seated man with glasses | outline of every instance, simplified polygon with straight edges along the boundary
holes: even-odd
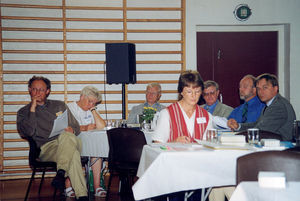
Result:
[[[165,106],[160,104],[159,102],[158,102],[161,96],[161,88],[160,84],[156,83],[150,83],[147,85],[146,92],[146,102],[139,105],[135,106],[132,108],[128,118],[127,123],[131,124],[135,124],[140,123],[142,122],[138,122],[138,115],[140,115],[143,113],[144,107],[151,107],[157,110],[158,112],[165,108]]]
[[[81,148],[81,140],[75,136],[80,134],[80,126],[66,105],[63,101],[47,99],[51,91],[51,84],[50,80],[44,77],[33,76],[28,82],[28,90],[31,97],[30,103],[20,109],[17,114],[17,128],[20,135],[25,138],[31,136],[41,150],[39,157],[40,161],[52,161],[57,163],[57,173],[52,182],[52,186],[57,187],[62,193],[65,186],[65,178],[68,177],[71,179],[74,189],[76,197],[79,201],[88,201],[86,182],[82,169],[80,156]],[[50,136],[55,121],[59,116],[63,116],[67,115],[68,122],[65,129],[59,135]]]
[[[214,116],[218,116],[227,118],[233,110],[233,108],[220,102],[218,99],[219,93],[219,86],[217,82],[210,80],[208,80],[204,82],[204,86],[203,97],[206,103],[200,106],[202,107],[212,114]]]

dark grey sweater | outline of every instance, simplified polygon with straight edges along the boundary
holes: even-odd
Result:
[[[62,113],[67,109],[68,111],[68,126],[72,127],[77,136],[80,132],[80,127],[78,123],[64,102],[56,100],[47,100],[43,106],[38,105],[35,112],[30,112],[31,103],[25,106],[18,111],[17,116],[17,127],[18,131],[21,136],[26,138],[28,136],[32,137],[36,142],[38,147],[40,147],[44,144],[58,137],[58,135],[51,138],[48,138],[52,130],[53,125],[54,121],[57,117],[57,114]]]

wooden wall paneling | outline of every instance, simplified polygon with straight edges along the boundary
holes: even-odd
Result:
[[[43,75],[51,79],[53,88],[50,98],[63,100],[67,102],[77,100],[81,89],[85,86],[90,84],[98,87],[106,98],[99,107],[101,114],[107,113],[108,118],[121,118],[121,85],[105,85],[104,76],[105,50],[104,43],[121,42],[131,42],[136,44],[137,62],[137,75],[139,79],[135,85],[130,84],[126,86],[127,115],[133,105],[141,103],[145,100],[145,87],[150,82],[160,82],[163,88],[161,103],[167,105],[177,100],[177,82],[179,74],[185,67],[185,13],[185,0],[165,1],[174,6],[164,5],[166,2],[143,0],[121,0],[117,1],[93,0],[83,2],[63,0],[52,2],[46,2],[50,5],[37,5],[46,3],[37,1],[35,6],[21,2],[17,4],[10,4],[8,0],[3,0],[1,6],[1,20],[5,25],[1,25],[1,85],[2,89],[0,93],[1,114],[1,132],[0,141],[2,145],[0,149],[1,174],[5,179],[9,175],[19,177],[18,173],[30,173],[27,160],[28,148],[27,142],[17,136],[16,123],[16,111],[31,100],[27,92],[27,81],[33,75]],[[108,105],[108,111],[104,110],[104,103]],[[16,9],[19,12],[11,12]],[[19,97],[16,101],[15,97]]]
[[[158,27],[154,29],[149,29],[146,24],[150,25],[155,23],[168,22],[172,23],[175,22],[181,22],[181,19],[157,19],[158,14],[152,19],[150,19],[151,16],[146,19],[138,19],[139,17],[143,18],[143,15],[136,15],[132,14],[135,15],[131,18],[127,19],[127,23],[140,23],[136,29],[132,27],[128,28],[128,34],[144,33],[145,36],[149,35],[154,35],[157,33],[165,34],[163,33],[179,33],[178,29],[174,28],[165,29],[166,26]],[[168,65],[177,64],[183,65],[181,59],[178,61],[162,60],[155,55],[149,60],[137,61],[137,68],[139,77],[141,77],[141,74],[152,74],[148,77],[153,79],[153,75],[155,77],[156,72],[154,68],[149,71],[143,69],[143,67],[149,64],[153,64],[153,66],[157,66],[161,71],[157,70],[158,74],[163,74],[165,73],[169,75],[174,73],[176,76],[175,80],[171,80],[177,84],[178,77],[177,77],[182,69],[182,66],[179,71],[174,71],[167,70],[163,71],[163,68],[160,66],[166,64]],[[142,38],[139,40],[135,40],[131,41],[138,44],[137,49],[137,58],[141,54],[174,54],[178,53],[181,54],[181,49],[174,51],[173,49],[168,51],[154,50],[156,51],[139,51],[139,48],[143,45],[159,43],[162,44],[178,43],[181,44],[181,40],[164,39],[156,38],[158,39],[148,38]],[[167,12],[172,11],[180,10],[180,8],[160,8],[130,7],[128,11],[138,12],[143,11],[160,11],[162,10]],[[144,83],[146,84],[155,81],[161,83],[164,89],[163,84],[170,81],[163,79],[163,80],[158,78],[157,80],[144,80],[141,82],[137,82],[140,84]],[[131,100],[128,102],[131,107],[139,103],[144,102],[145,97],[139,96],[142,100]],[[167,99],[163,93],[161,103],[167,103],[167,105],[173,102]],[[136,91],[132,86],[130,93]],[[176,89],[177,85],[174,85],[174,88]],[[145,91],[145,84],[143,89]],[[175,90],[174,90],[175,93],[177,94]]]
[[[4,109],[3,104],[3,67],[2,60],[3,62],[2,39],[2,22],[0,19],[0,63],[1,61],[0,66],[0,171],[3,171],[3,154],[4,150],[3,148],[4,142],[3,144],[4,132],[4,128],[3,124],[4,118],[3,119],[4,115],[3,110]],[[1,6],[0,8],[0,17],[1,15]]]
[[[66,4],[65,0],[62,0],[62,7],[63,25],[63,52],[64,70],[64,101],[67,102],[67,96],[68,92],[67,83],[67,61],[68,63],[67,56],[67,45],[66,26]]]
[[[185,39],[186,35],[185,33],[186,27],[186,9],[185,11],[186,0],[182,0],[181,5],[182,10],[181,11],[181,26],[182,24],[181,31],[181,36],[182,46],[181,44],[182,50],[182,59],[183,63],[182,66],[182,70],[186,70],[186,59],[183,59],[187,56],[185,55],[186,51],[185,52],[186,45]]]
[[[15,47],[5,52],[4,58],[5,62],[1,62],[1,65],[5,65],[5,69],[0,69],[5,81],[3,82],[4,88],[1,98],[5,98],[3,111],[4,115],[4,134],[5,138],[3,144],[3,160],[0,161],[4,164],[2,171],[2,175],[9,174],[30,172],[27,159],[28,151],[28,143],[19,137],[16,130],[16,112],[19,108],[28,103],[27,80],[34,74],[60,74],[64,71],[58,71],[53,70],[47,71],[43,71],[37,67],[34,69],[39,69],[31,71],[24,68],[20,72],[12,69],[22,65],[26,66],[30,65],[39,66],[51,64],[57,65],[61,62],[57,59],[53,60],[52,58],[58,57],[54,54],[60,55],[61,51],[50,51],[31,50],[29,46],[26,46],[30,49],[26,50],[18,49],[19,44],[25,39],[25,42],[29,43],[32,38],[22,38],[19,33],[23,32],[25,37],[29,33],[40,32],[42,37],[43,32],[49,32],[50,35],[53,32],[61,32],[61,29],[45,28],[6,27],[1,33],[12,33],[16,38],[10,38],[6,35],[7,41],[2,41],[1,45],[4,44],[5,49],[9,48],[13,45],[7,44],[15,41],[17,42]],[[41,57],[48,54],[52,54],[55,56],[48,60]],[[50,42],[46,39],[37,39],[41,41],[36,41],[34,37],[33,42]],[[19,21],[21,17],[11,18],[15,21]],[[21,84],[24,91],[15,86]],[[52,42],[61,42],[55,39],[54,38]],[[19,97],[27,97],[27,101],[22,98]],[[45,17],[45,22],[50,19]],[[9,88],[15,88],[11,92]],[[8,7],[13,7],[16,5],[11,5]],[[29,59],[25,58],[28,54]],[[30,8],[35,6],[26,6]],[[4,50],[2,46],[0,50]],[[18,97],[14,99],[10,97]],[[25,100],[23,101],[15,101],[17,100]],[[1,16],[1,20],[3,20],[2,15]],[[21,90],[19,92],[15,89]],[[1,5],[1,11],[3,6]]]
[[[124,42],[127,42],[127,31],[128,33],[127,26],[127,0],[123,0],[123,38]],[[128,86],[129,85],[125,84],[125,98],[124,96],[125,100],[125,116],[127,120],[127,118],[129,113],[128,110]]]

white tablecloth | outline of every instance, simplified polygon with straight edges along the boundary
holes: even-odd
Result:
[[[253,152],[249,150],[214,150],[202,147],[201,145],[191,146],[193,145],[181,145],[174,150],[163,150],[160,148],[161,144],[153,144],[151,145],[145,145],[142,154],[137,175],[139,178],[132,188],[136,200],[140,200],[174,192],[204,188],[216,186],[232,185],[236,185],[236,159],[240,156]]]
[[[77,136],[81,139],[82,143],[82,149],[81,156],[99,157],[106,158],[108,157],[109,150],[109,146],[107,137],[106,130],[93,130],[91,131],[86,131],[82,132]],[[148,144],[152,142],[152,132],[144,132],[146,140]]]
[[[259,187],[258,182],[241,182],[237,187],[232,196],[230,200],[231,201],[300,201],[300,182],[287,182],[286,187],[285,189],[271,188],[263,188]]]

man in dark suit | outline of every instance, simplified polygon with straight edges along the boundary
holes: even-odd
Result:
[[[263,109],[262,113],[259,118],[256,122],[248,123],[243,123],[239,124],[233,119],[228,120],[227,125],[232,129],[238,131],[246,130],[249,128],[253,128],[255,127],[261,130],[269,131],[281,135],[283,140],[290,141],[293,137],[293,123],[296,118],[296,116],[293,108],[289,101],[287,100],[279,94],[279,89],[277,77],[274,75],[265,73],[257,77],[256,84],[257,94],[261,101],[266,103],[266,107]]]

